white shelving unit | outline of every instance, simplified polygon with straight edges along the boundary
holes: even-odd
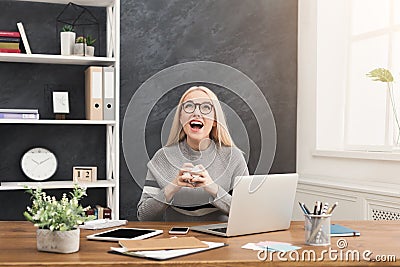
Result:
[[[73,3],[85,6],[105,7],[107,14],[107,57],[101,57],[65,56],[58,55],[36,54],[22,54],[0,53],[0,64],[6,64],[9,62],[24,63],[45,64],[81,65],[88,66],[94,65],[99,66],[113,66],[115,69],[115,116],[116,120],[111,121],[79,120],[0,120],[0,124],[21,124],[54,125],[55,128],[58,125],[104,125],[106,128],[106,177],[99,177],[98,181],[89,183],[81,183],[82,186],[89,188],[105,188],[107,192],[107,204],[112,210],[113,219],[119,219],[119,105],[120,57],[119,47],[120,47],[120,0],[77,0]],[[73,188],[74,184],[71,176],[71,180],[59,181],[32,182],[27,180],[26,182],[1,182],[0,191],[5,190],[23,190],[26,186],[34,188],[39,187],[43,189],[56,189]],[[71,0],[12,0],[16,2],[36,2],[54,4],[68,4]]]

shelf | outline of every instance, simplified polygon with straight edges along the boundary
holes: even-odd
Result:
[[[73,125],[115,125],[116,121],[104,120],[44,120],[24,119],[0,119],[0,124],[52,124]]]
[[[26,188],[23,186],[27,186],[31,188],[36,188],[38,187],[44,189],[55,189],[74,188],[75,182],[71,181],[48,181],[46,182],[1,182],[0,190],[23,190]],[[95,182],[85,183],[79,183],[80,187],[91,188],[104,188],[115,187],[115,181],[111,180],[99,180]]]
[[[73,3],[75,4],[87,6],[106,7],[112,5],[114,2],[114,0],[74,0]],[[67,4],[72,1],[70,0],[16,0],[14,1],[31,2],[51,3],[54,4]]]
[[[115,64],[115,58],[101,57],[70,56],[54,55],[44,54],[30,54],[8,53],[0,53],[0,62],[9,62],[28,63],[51,64],[77,65],[94,65],[109,66]]]

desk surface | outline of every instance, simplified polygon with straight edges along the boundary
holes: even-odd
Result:
[[[75,266],[82,265],[87,266],[91,265],[102,266],[125,266],[129,265],[146,266],[159,265],[168,266],[241,266],[245,265],[249,267],[261,265],[266,266],[272,265],[277,266],[366,266],[383,266],[382,262],[352,261],[331,261],[327,252],[323,261],[316,262],[304,261],[281,261],[275,257],[272,263],[269,259],[265,261],[260,261],[257,256],[257,251],[242,249],[241,246],[249,242],[274,241],[288,242],[303,248],[297,252],[301,255],[302,251],[313,249],[318,257],[324,249],[328,251],[329,247],[313,247],[304,245],[304,222],[292,222],[290,230],[228,238],[224,238],[190,231],[188,236],[194,236],[204,241],[225,242],[229,246],[164,261],[157,261],[106,253],[111,246],[118,246],[114,242],[87,241],[85,236],[100,231],[82,230],[81,237],[80,251],[72,254],[57,254],[36,251],[36,229],[30,222],[0,222],[0,266],[16,266],[20,265],[31,266]],[[344,255],[350,250],[359,250],[361,257],[364,250],[369,250],[373,253],[370,258],[380,255],[385,256],[395,255],[396,262],[386,262],[385,265],[395,266],[400,264],[400,221],[339,221],[343,225],[356,229],[361,232],[361,237],[345,237],[348,246],[341,250],[337,246],[338,237],[332,237],[331,249],[340,251]],[[164,234],[153,238],[170,237],[167,230],[173,225],[194,225],[200,223],[129,222],[130,227],[154,228],[164,230]],[[288,253],[285,258],[289,258]],[[355,259],[350,255],[350,259]],[[341,255],[337,253],[332,255]]]

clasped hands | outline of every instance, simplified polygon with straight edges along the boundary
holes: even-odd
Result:
[[[218,185],[214,183],[214,182],[207,171],[202,164],[194,166],[194,165],[190,163],[185,163],[179,171],[178,175],[175,180],[175,184],[180,187],[187,187],[192,188],[203,187],[206,191],[215,196],[218,190]]]

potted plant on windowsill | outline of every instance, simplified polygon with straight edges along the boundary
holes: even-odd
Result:
[[[84,222],[94,219],[94,216],[86,216],[85,211],[91,207],[84,208],[78,203],[86,194],[86,190],[76,185],[70,195],[70,199],[65,192],[59,201],[55,197],[48,196],[39,188],[35,190],[29,189],[26,191],[32,195],[32,207],[28,207],[24,214],[25,218],[37,227],[37,249],[41,251],[61,253],[71,253],[79,251],[80,229],[77,227]]]
[[[400,122],[397,109],[396,107],[396,103],[394,95],[394,79],[392,74],[389,69],[381,68],[377,68],[367,73],[367,77],[371,78],[374,81],[378,81],[386,83],[388,92],[389,94],[391,107],[392,109],[392,114],[394,119],[395,125],[394,127],[398,130],[394,132],[393,138],[393,144],[396,149],[398,149],[400,145]]]
[[[61,55],[66,56],[72,55],[73,53],[74,46],[76,35],[76,34],[72,25],[64,25],[60,34],[61,51]]]

